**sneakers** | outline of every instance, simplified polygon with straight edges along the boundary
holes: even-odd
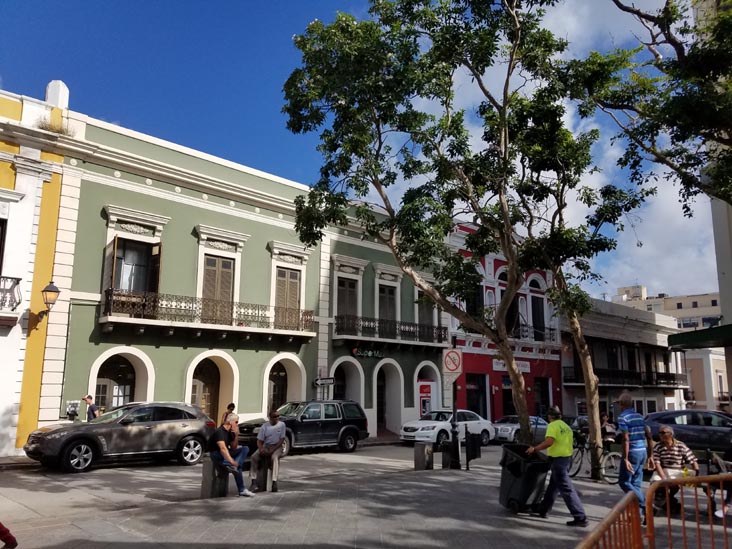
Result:
[[[255,493],[245,488],[243,491],[239,492],[239,496],[242,497],[254,497],[255,495]]]
[[[277,481],[272,481],[271,493],[272,492],[278,492],[278,490]]]
[[[252,480],[249,491],[250,490],[252,492],[258,492],[259,490],[259,488],[256,480]]]
[[[584,527],[588,526],[588,522],[586,518],[582,519],[576,519],[576,518],[572,520],[567,522],[567,526],[578,527]]]
[[[224,466],[227,470],[228,471],[232,473],[236,473],[240,470],[238,468],[227,462],[228,463],[224,463]]]
[[[721,509],[717,509],[714,514],[714,516],[720,519],[724,518],[725,512],[726,510]]]

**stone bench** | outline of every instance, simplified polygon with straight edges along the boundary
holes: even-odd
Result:
[[[224,497],[228,497],[229,476],[229,472],[225,467],[215,464],[207,452],[202,459],[201,499]]]

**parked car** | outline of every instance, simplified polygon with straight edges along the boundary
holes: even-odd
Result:
[[[708,410],[682,410],[655,412],[647,415],[645,419],[647,424],[651,429],[654,439],[658,440],[658,431],[662,425],[672,425],[676,438],[682,441],[693,450],[705,450],[709,448],[714,451],[723,452],[732,446],[732,416],[723,412]]]
[[[77,422],[60,424],[43,427],[31,433],[24,447],[27,456],[47,466],[60,465],[66,472],[86,472],[98,461],[123,458],[156,457],[168,458],[175,457],[181,465],[194,465],[200,461],[209,439],[216,427],[215,422],[201,411],[198,407],[176,402],[150,402],[146,403],[131,403],[112,410],[87,423]]]
[[[283,456],[287,455],[292,448],[299,448],[325,446],[338,446],[342,451],[351,452],[355,450],[359,441],[369,437],[367,418],[362,408],[358,403],[348,400],[331,400],[327,401],[308,401],[288,402],[278,409],[280,420],[286,424],[286,436],[282,451]],[[259,418],[239,423],[239,444],[248,446],[253,453],[257,446],[256,439],[262,425],[267,419]]]
[[[496,440],[503,442],[518,442],[520,434],[520,429],[519,420],[517,415],[509,415],[500,419],[495,423],[496,431]],[[533,434],[532,440],[535,444],[544,440],[548,424],[543,418],[536,416],[530,416],[530,421]]]
[[[400,430],[400,440],[407,442],[428,442],[439,446],[442,442],[451,440],[451,432],[452,410],[434,410],[424,415],[419,419],[405,423]],[[496,436],[495,429],[492,423],[473,412],[468,410],[458,410],[458,440],[463,441],[465,437],[465,431],[466,425],[469,433],[480,435],[482,445],[488,445]]]

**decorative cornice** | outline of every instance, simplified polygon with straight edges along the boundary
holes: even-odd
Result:
[[[239,254],[242,250],[244,245],[251,235],[200,224],[196,226],[196,231],[199,236],[199,241],[205,244],[208,240],[211,247],[217,247],[212,243],[217,241],[233,245]]]
[[[25,194],[18,191],[0,188],[0,202],[18,202],[24,198]]]
[[[118,222],[124,222],[144,226],[151,227],[153,231],[154,236],[159,237],[162,233],[164,227],[171,218],[169,217],[118,206],[107,204],[104,208],[107,215],[109,228],[114,228]]]
[[[303,247],[302,245],[291,244],[272,240],[268,242],[267,246],[271,253],[274,259],[285,261],[288,261],[282,257],[285,256],[289,256],[299,258],[301,259],[304,265],[307,261],[311,250]]]
[[[401,281],[404,274],[404,272],[398,267],[391,265],[379,263],[374,263],[374,267],[376,274],[376,278],[386,280],[397,282]]]
[[[332,254],[331,258],[334,265],[335,271],[348,272],[341,269],[343,267],[349,267],[357,271],[353,274],[363,275],[366,266],[369,265],[370,261],[366,260],[338,254]]]

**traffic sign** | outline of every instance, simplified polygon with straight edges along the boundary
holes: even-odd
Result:
[[[462,373],[463,367],[463,358],[462,351],[457,349],[449,349],[443,351],[442,364],[444,373],[457,374]]]
[[[324,378],[316,378],[314,381],[315,386],[321,387],[334,385],[334,381],[335,381],[334,377],[326,377]]]

